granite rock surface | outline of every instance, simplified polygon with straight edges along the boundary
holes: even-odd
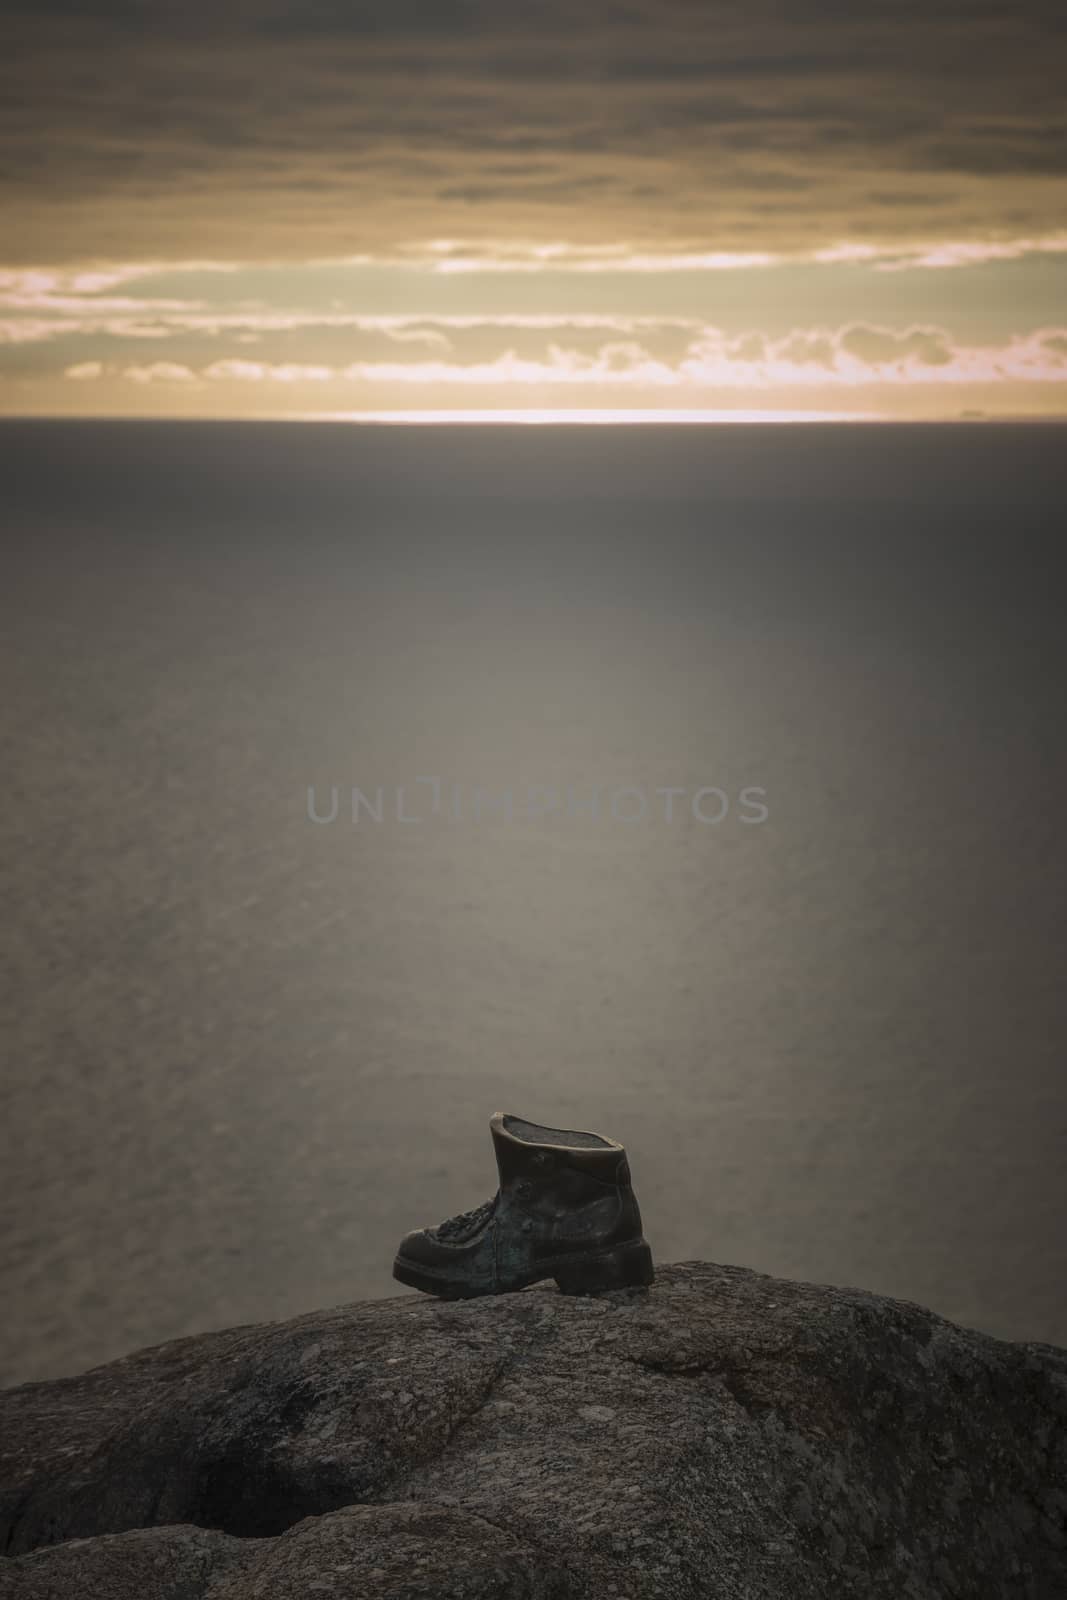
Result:
[[[1040,1344],[1010,1344],[956,1326],[916,1305],[851,1290],[784,1281],[739,1268],[693,1262],[659,1269],[651,1290],[566,1298],[552,1286],[454,1305],[409,1295],[171,1342],[75,1377],[0,1393],[0,1600],[466,1600],[641,1600],[655,1596],[766,1600],[1067,1600],[1067,1352]]]

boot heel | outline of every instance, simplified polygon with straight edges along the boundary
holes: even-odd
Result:
[[[654,1272],[651,1251],[647,1243],[642,1241],[621,1246],[612,1252],[597,1256],[577,1256],[573,1261],[561,1266],[553,1275],[560,1291],[566,1295],[592,1294],[629,1287],[649,1285],[653,1280]]]

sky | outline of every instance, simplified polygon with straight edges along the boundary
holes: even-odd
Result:
[[[854,1],[562,0],[226,0],[5,0],[0,15],[0,414],[206,417],[513,415],[524,417],[1067,417],[1067,19],[1059,0],[931,0],[859,5]]]

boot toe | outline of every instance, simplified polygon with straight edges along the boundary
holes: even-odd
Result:
[[[441,1248],[426,1229],[418,1229],[407,1233],[402,1239],[398,1248],[397,1255],[410,1262],[422,1265],[435,1265],[441,1262],[443,1252]]]

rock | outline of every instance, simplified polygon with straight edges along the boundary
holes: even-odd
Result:
[[[263,1553],[221,1591],[226,1600],[305,1600],[314,1595],[347,1596],[433,1597],[437,1600],[567,1600],[579,1592],[567,1570],[547,1554],[501,1527],[455,1507],[423,1502],[398,1501],[381,1505],[358,1505],[304,1521],[277,1539],[263,1541]]]
[[[76,1540],[40,1549],[17,1560],[0,1563],[0,1597],[22,1600],[149,1600],[199,1600],[215,1585],[236,1574],[252,1561],[264,1543],[272,1546],[274,1541],[236,1540],[224,1534],[186,1525],[143,1529]]]
[[[661,1268],[652,1289],[583,1299],[541,1286],[516,1295],[447,1304],[412,1295],[172,1342],[77,1377],[0,1393],[0,1600],[314,1600],[510,1600],[641,1600],[654,1596],[762,1600],[1067,1600],[1067,1352],[1036,1344],[1011,1344],[956,1327],[917,1305],[848,1290],[785,1282],[737,1268],[693,1263]]]

